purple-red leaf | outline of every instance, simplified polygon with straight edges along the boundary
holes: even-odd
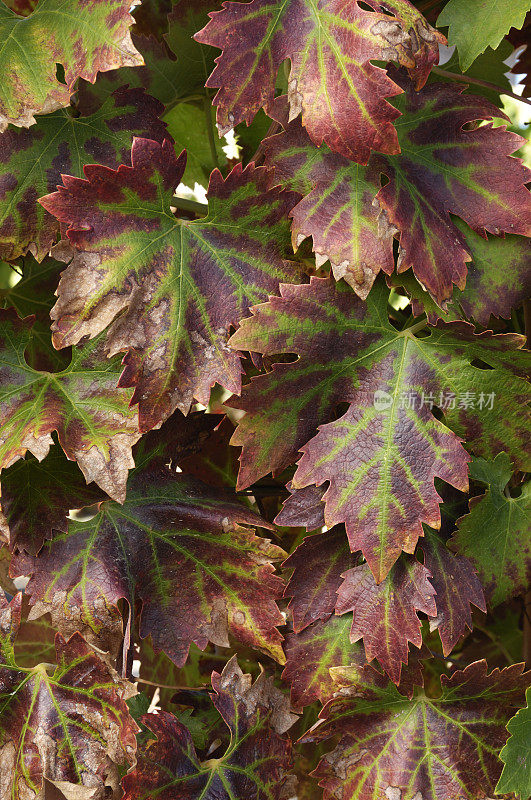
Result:
[[[324,789],[324,800],[338,800],[342,798],[404,800],[448,800],[455,797],[470,800],[493,796],[502,765],[497,755],[507,738],[506,722],[525,701],[525,689],[531,677],[530,672],[522,674],[523,664],[517,664],[488,674],[486,661],[478,661],[449,677],[442,675],[440,696],[434,699],[422,693],[410,700],[405,699],[392,684],[380,686],[373,682],[355,686],[354,691],[332,699],[321,712],[322,722],[304,736],[305,741],[322,741],[336,735],[341,737],[337,748],[325,755],[314,775]]]
[[[280,281],[296,278],[296,270],[282,259],[288,255],[289,231],[286,216],[299,196],[272,186],[271,170],[237,165],[225,180],[217,170],[212,173],[209,188],[209,215],[196,221],[176,218],[171,210],[173,192],[182,177],[187,158],[184,152],[177,158],[169,141],[161,145],[151,140],[134,139],[131,167],[121,166],[116,170],[94,165],[85,167],[86,180],[64,176],[64,186],[39,201],[67,227],[67,235],[77,252],[60,280],[57,303],[52,311],[55,346],[62,347],[77,343],[84,335],[92,337],[107,328],[107,346],[110,354],[127,351],[121,386],[135,386],[133,401],[139,404],[141,430],[149,430],[169,416],[177,407],[186,414],[194,398],[207,405],[211,386],[216,382],[233,392],[240,391],[240,357],[226,346],[230,327],[247,315],[249,306],[276,291]]]
[[[286,569],[293,569],[293,573],[285,589],[284,596],[292,598],[288,604],[293,616],[293,625],[295,632],[299,632],[315,621],[326,618],[334,612],[342,574],[357,563],[358,555],[350,552],[346,535],[343,526],[338,526],[329,531],[306,537],[303,541],[283,564]]]
[[[56,666],[44,663],[31,667],[23,667],[16,662],[13,649],[20,623],[21,595],[15,596],[9,605],[0,593],[0,695],[2,699],[0,710],[0,786],[2,799],[19,800],[40,796],[45,779],[63,791],[65,797],[102,799],[107,796],[106,784],[116,787],[116,765],[128,765],[134,760],[137,726],[129,714],[125,700],[134,690],[121,682],[113,671],[93,653],[78,632],[66,641],[59,633],[55,638]]]
[[[420,563],[404,556],[396,563],[383,581],[377,585],[367,564],[357,566],[347,571],[338,593],[336,613],[341,615],[352,610],[353,619],[350,637],[353,643],[363,638],[367,660],[371,661],[376,658],[395,683],[399,684],[402,665],[408,658],[408,642],[412,642],[419,649],[422,644],[421,622],[416,612],[420,611],[432,616],[436,616],[435,591],[430,582],[431,573]]]
[[[289,58],[291,67],[287,86],[291,120],[302,111],[302,121],[315,145],[324,143],[349,158],[366,164],[372,148],[387,153],[399,153],[399,146],[393,122],[399,114],[386,100],[400,92],[399,88],[382,69],[373,65],[370,60],[394,60],[409,68],[418,90],[426,80],[432,64],[438,59],[438,42],[445,42],[444,36],[429,26],[420,13],[406,0],[369,0],[370,10],[353,0],[254,0],[250,3],[225,2],[221,11],[211,14],[211,21],[195,36],[195,40],[224,50],[206,85],[210,87],[221,87],[215,98],[218,109],[218,127],[223,134],[242,121],[249,123],[260,108],[269,111],[273,102],[277,72],[282,62]]]
[[[420,545],[424,553],[424,564],[431,574],[430,581],[436,593],[435,599],[437,612],[435,619],[430,621],[431,630],[437,629],[441,640],[444,656],[449,655],[467,629],[472,630],[473,626],[470,605],[474,605],[486,613],[485,600],[481,584],[472,564],[467,558],[453,555],[448,549],[444,541],[440,539],[436,532],[428,529]]]
[[[146,715],[142,721],[157,736],[156,741],[150,739],[138,753],[138,766],[121,781],[125,792],[122,800],[143,800],[154,797],[164,800],[241,800],[248,798],[259,800],[279,800],[288,796],[284,792],[284,785],[291,762],[291,740],[282,735],[297,718],[290,714],[288,700],[262,672],[253,685],[251,676],[243,674],[234,656],[221,673],[213,672],[211,702],[222,717],[231,734],[230,745],[220,757],[201,761],[196,751],[189,731],[171,714],[164,711],[156,715]]]
[[[258,648],[282,662],[281,636],[277,628],[284,622],[275,601],[283,592],[283,581],[275,575],[272,563],[285,555],[283,550],[256,535],[250,526],[268,525],[239,502],[234,494],[214,489],[155,462],[135,469],[128,483],[127,497],[123,506],[111,501],[101,503],[97,515],[85,521],[70,520],[66,534],[57,532],[36,557],[18,554],[11,567],[14,575],[32,575],[27,590],[38,613],[53,612],[59,626],[76,624],[101,647],[101,638],[107,636],[108,614],[123,599],[127,601],[128,615],[124,653],[126,657],[134,621],[138,612],[140,638],[151,635],[155,650],[163,650],[179,667],[185,663],[192,641],[203,650],[209,641],[228,648],[230,635],[245,645]],[[135,453],[138,462],[145,460]]]

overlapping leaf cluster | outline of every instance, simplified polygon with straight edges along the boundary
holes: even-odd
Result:
[[[530,796],[528,686],[522,658],[529,650],[529,388],[530,172],[517,154],[524,141],[501,106],[514,29],[524,26],[526,3],[413,3],[408,0],[145,0],[132,6],[119,0],[0,0],[0,70],[0,711],[0,800],[36,798],[235,800],[440,800]],[[446,65],[437,66],[447,35],[457,49]]]

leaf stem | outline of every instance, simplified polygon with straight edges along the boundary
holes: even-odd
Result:
[[[201,216],[205,215],[208,211],[208,205],[194,200],[173,196],[171,205],[176,207],[181,210],[195,213]]]
[[[407,330],[410,333],[414,334],[423,329],[427,327],[428,324],[426,319],[425,319],[401,330],[403,332]]]
[[[166,104],[164,115],[165,116],[174,108],[181,103],[186,103],[204,99],[202,98],[205,96],[201,93],[196,93],[191,95],[182,97],[177,97],[172,100]]]
[[[531,105],[531,99],[518,95],[511,91],[498,86],[497,85],[487,81],[469,76],[463,75],[445,70],[438,67],[432,67],[432,73],[457,81],[468,84],[471,84],[492,90],[501,95],[506,95],[521,102]]]
[[[214,123],[212,117],[212,106],[208,94],[205,94],[203,100],[203,104],[207,125],[207,132],[211,154],[213,163],[215,168],[219,169],[219,162],[214,131]]]

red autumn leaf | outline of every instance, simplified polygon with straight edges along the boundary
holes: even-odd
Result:
[[[419,649],[422,644],[421,623],[416,612],[420,611],[432,616],[436,616],[435,591],[430,582],[431,573],[422,565],[413,559],[403,556],[393,567],[385,579],[377,585],[367,564],[354,567],[344,574],[344,580],[338,592],[336,607],[337,615],[353,611],[353,621],[350,636],[352,643],[363,639],[367,660],[371,661],[376,658],[395,683],[399,684],[402,665],[408,658],[408,642],[412,642]]]
[[[387,291],[382,281],[373,288],[365,305],[344,283],[312,278],[310,284],[281,287],[281,296],[253,309],[253,317],[244,321],[231,339],[232,346],[270,356],[293,353],[299,357],[290,363],[274,363],[271,371],[252,379],[239,398],[229,404],[245,411],[231,442],[243,445],[239,483],[243,488],[271,470],[275,475],[301,457],[291,483],[295,489],[329,484],[324,495],[326,526],[345,523],[352,551],[361,550],[378,582],[382,580],[402,550],[413,553],[424,523],[436,528],[440,525],[439,496],[433,483],[436,476],[465,492],[468,485],[466,465],[470,459],[461,444],[461,435],[473,451],[491,451],[499,437],[518,454],[519,464],[528,463],[527,436],[521,410],[528,391],[523,376],[529,356],[519,351],[524,339],[516,335],[475,334],[472,326],[462,322],[447,325],[441,322],[415,338],[414,328],[397,331],[387,318]],[[336,419],[341,402],[350,405],[344,414]],[[445,415],[439,420],[431,411],[437,405]],[[481,369],[473,360],[485,362],[493,369]]]
[[[291,700],[295,709],[301,709],[317,700],[325,703],[339,689],[331,675],[331,669],[355,665],[354,669],[360,669],[367,663],[362,645],[351,643],[349,635],[353,616],[346,614],[342,616],[332,616],[315,622],[301,632],[289,632],[285,637],[286,665],[281,677],[291,686]]]
[[[124,599],[128,607],[124,656],[128,655],[135,629],[133,624],[138,612],[140,638],[151,635],[155,650],[163,650],[179,667],[185,663],[192,641],[203,650],[209,641],[228,648],[230,635],[245,645],[261,649],[282,662],[281,636],[277,628],[284,622],[275,601],[281,594],[284,583],[275,575],[272,563],[285,555],[282,549],[257,536],[251,526],[270,526],[236,500],[235,494],[214,489],[168,468],[137,450],[134,456],[140,465],[131,473],[124,505],[111,501],[101,503],[97,515],[83,521],[69,520],[67,533],[56,532],[36,557],[19,553],[13,560],[12,574],[31,576],[27,591],[38,614],[52,611],[59,626],[75,624],[103,650],[102,636],[106,642],[109,613]]]
[[[356,0],[287,0],[254,0],[250,3],[228,2],[195,37],[196,41],[223,49],[216,67],[207,82],[207,87],[221,87],[214,101],[218,106],[218,127],[223,134],[242,121],[249,123],[262,106],[268,113],[273,102],[277,72],[282,62],[289,57],[291,65],[288,87],[291,120],[302,111],[304,124],[316,145],[324,143],[349,158],[366,164],[372,148],[387,153],[399,153],[399,146],[393,122],[399,114],[386,100],[400,92],[399,88],[382,69],[373,65],[370,60],[394,60],[408,67],[418,89],[424,84],[432,65],[438,58],[438,43],[446,39],[429,25],[408,0],[369,0],[370,10],[360,6]]]
[[[63,174],[83,175],[83,167],[88,164],[98,163],[115,168],[121,163],[128,163],[133,136],[144,136],[161,142],[168,137],[166,125],[159,119],[164,110],[161,104],[141,90],[113,86],[114,92],[106,97],[104,103],[96,102],[89,115],[77,116],[64,110],[38,117],[35,125],[28,129],[9,128],[0,138],[0,184],[3,190],[0,217],[0,256],[11,260],[30,250],[40,262],[56,241],[59,230],[59,222],[36,202],[39,197],[55,190]]]
[[[281,800],[285,795],[283,789],[291,762],[291,740],[282,735],[297,719],[289,712],[289,701],[263,672],[253,684],[250,675],[243,674],[234,656],[220,673],[213,672],[211,701],[231,733],[230,745],[220,757],[201,762],[194,746],[190,733],[172,714],[165,712],[143,717],[143,722],[157,737],[154,742],[151,738],[139,752],[137,767],[121,781],[125,792],[122,800],[143,800],[148,797],[156,797],[162,800],[226,800],[252,798],[258,800]]]
[[[531,171],[519,160],[510,155],[523,144],[521,137],[500,127],[493,129],[491,124],[477,125],[472,123],[500,117],[500,110],[484,98],[463,92],[463,87],[456,84],[433,84],[416,93],[397,71],[394,76],[407,90],[396,103],[403,112],[399,129],[400,157],[389,156],[382,160],[382,170],[390,180],[378,193],[377,201],[399,232],[400,252],[397,271],[402,272],[412,267],[417,278],[440,305],[450,298],[455,284],[461,289],[465,288],[468,261],[472,258],[467,240],[452,220],[451,214],[461,218],[476,232],[485,236],[485,232],[497,234],[509,233],[531,235],[531,205],[525,184],[531,180]]]
[[[435,599],[437,611],[435,619],[430,621],[430,627],[438,631],[445,656],[449,655],[467,629],[472,631],[473,625],[470,606],[474,605],[486,613],[485,600],[481,584],[472,564],[467,558],[453,555],[448,549],[445,542],[441,540],[435,531],[428,529],[420,545],[424,553],[424,564],[431,574],[430,582],[436,593]]]
[[[354,692],[333,698],[321,712],[322,722],[305,735],[304,741],[323,741],[337,734],[341,737],[338,746],[323,758],[314,774],[324,789],[324,800],[344,797],[373,800],[378,797],[412,799],[421,796],[426,800],[439,800],[453,797],[466,798],[493,797],[502,766],[497,754],[509,735],[504,724],[525,701],[525,688],[529,684],[530,672],[522,674],[523,664],[518,664],[488,673],[486,661],[476,661],[463,670],[441,678],[442,694],[434,699],[421,692],[411,700],[405,699],[392,684],[380,686],[372,680],[367,686],[357,685]]]
[[[331,530],[306,537],[303,541],[283,564],[286,569],[293,569],[293,573],[285,589],[284,596],[291,598],[288,606],[292,612],[294,631],[299,632],[315,621],[326,618],[335,611],[337,599],[337,592],[341,583],[341,575],[357,562],[359,554],[351,554],[346,534],[342,526],[337,526]]]
[[[380,187],[381,163],[373,158],[366,167],[354,163],[347,158],[331,151],[325,146],[316,148],[298,119],[288,124],[286,119],[285,131],[263,141],[264,162],[274,168],[282,184],[302,194],[304,198],[289,212],[292,219],[292,243],[295,251],[307,237],[312,237],[317,267],[329,260],[336,280],[344,278],[359,296],[365,299],[373,284],[376,275],[382,270],[388,274],[394,271],[393,238],[396,229],[389,225],[386,214],[381,212],[375,199]]]
[[[56,666],[44,663],[30,667],[20,666],[15,659],[14,646],[20,623],[22,594],[15,596],[9,605],[0,593],[0,695],[2,699],[0,710],[0,787],[3,797],[18,800],[41,795],[44,780],[61,789],[66,797],[89,797],[100,800],[106,796],[106,784],[112,785],[116,775],[116,765],[128,765],[134,760],[137,726],[129,714],[125,700],[129,690],[102,660],[93,653],[79,633],[66,640],[58,633],[55,639]]]
[[[231,391],[240,391],[240,357],[227,347],[229,328],[247,314],[249,305],[277,290],[279,283],[298,274],[283,258],[287,254],[288,224],[285,218],[298,196],[271,186],[273,174],[264,168],[236,166],[225,180],[217,170],[212,173],[209,188],[209,215],[196,221],[176,218],[171,210],[173,193],[183,174],[187,158],[184,152],[177,158],[169,141],[161,145],[151,140],[134,139],[131,167],[121,166],[116,170],[93,165],[85,167],[86,180],[64,176],[64,186],[39,202],[67,226],[67,235],[77,252],[60,279],[57,303],[52,311],[55,346],[63,347],[108,329],[106,341],[110,354],[127,351],[121,386],[135,386],[133,402],[138,403],[141,429],[148,430],[167,418],[177,408],[187,413],[194,398],[206,404],[215,381]]]

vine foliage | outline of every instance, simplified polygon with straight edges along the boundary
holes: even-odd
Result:
[[[530,713],[531,594],[529,359],[531,263],[528,2],[365,0],[0,0],[0,374],[0,800],[474,800],[531,798]]]

